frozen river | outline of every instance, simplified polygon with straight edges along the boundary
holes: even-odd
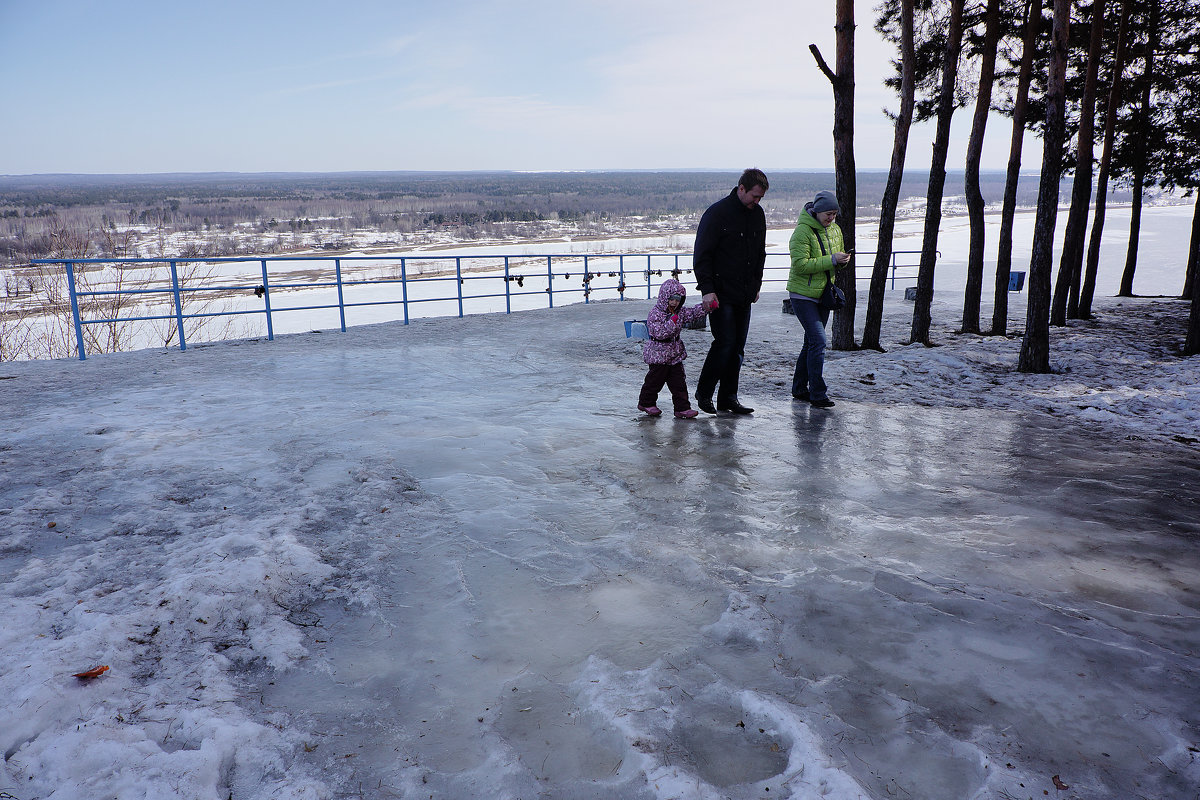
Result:
[[[187,342],[305,332],[406,319],[543,308],[550,304],[548,289],[553,289],[553,305],[619,298],[646,299],[675,267],[685,284],[694,286],[691,265],[692,234],[675,234],[656,236],[542,242],[469,244],[431,249],[402,249],[391,255],[351,251],[334,256],[321,252],[273,257],[268,268],[256,261],[204,262],[187,268],[196,274],[184,280],[184,314],[216,314],[188,323]],[[1188,238],[1193,212],[1191,203],[1147,206],[1142,220],[1135,294],[1179,296],[1183,287]],[[163,263],[129,266],[121,274],[127,288],[135,283],[141,291],[157,289],[158,304],[122,310],[121,317],[158,316],[156,321],[127,322],[117,327],[125,350],[179,343],[173,328],[174,313],[169,269]],[[970,241],[969,220],[964,216],[944,216],[939,232],[935,292],[957,294],[964,290]],[[1117,294],[1126,256],[1131,207],[1124,205],[1109,208],[1095,295]],[[896,281],[888,283],[890,303],[901,300],[904,287],[914,285],[922,242],[923,217],[899,219],[894,238]],[[788,269],[789,228],[768,231],[767,291],[783,291]],[[857,227],[859,310],[863,314],[873,261],[877,220],[865,218]],[[994,212],[986,216],[982,319],[990,322],[1000,215]],[[1015,218],[1012,269],[1027,271],[1036,214],[1021,210]],[[1011,297],[1015,318],[1023,319],[1025,294]],[[264,281],[264,268],[269,272],[270,297],[254,292]],[[107,318],[109,310],[86,310],[84,318]],[[1060,251],[1066,214],[1063,210],[1055,250]],[[73,340],[73,331],[55,328],[64,340]],[[224,287],[214,295],[188,289]]]
[[[613,302],[232,343],[6,366],[0,397],[12,424],[0,433],[0,572],[5,623],[0,639],[0,788],[18,800],[109,797],[267,798],[922,798],[1195,799],[1200,781],[1200,597],[1200,483],[1194,447],[1123,436],[1046,414],[910,402],[898,381],[867,387],[858,360],[830,364],[840,387],[861,386],[830,413],[792,402],[784,386],[798,336],[773,294],[756,310],[744,395],[758,410],[751,418],[645,419],[633,407],[644,368],[621,323],[648,305]],[[688,331],[692,386],[708,334]],[[111,670],[90,683],[70,675],[100,663]]]

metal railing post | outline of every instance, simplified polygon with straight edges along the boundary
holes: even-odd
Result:
[[[458,308],[459,312],[458,316],[461,318],[464,316],[463,297],[463,281],[461,269],[461,257],[455,257],[456,269],[456,276]]]
[[[401,257],[401,272],[402,300],[404,315],[404,324],[409,325],[409,304],[406,269],[406,258]]]
[[[504,314],[512,314],[512,294],[508,287],[512,282],[509,275],[509,257],[505,254],[504,261]]]
[[[553,288],[552,255],[547,255],[547,269],[548,285],[547,290],[549,301],[549,307],[554,308],[553,297]]]
[[[66,262],[65,267],[68,280],[68,286],[77,345],[79,360],[86,360],[85,347],[82,332],[82,326],[76,290],[74,270],[72,262]]]
[[[625,298],[624,292],[625,286],[624,263],[624,256],[622,253],[619,257],[619,268],[618,272],[619,278],[618,291],[620,300],[624,302]]]
[[[590,281],[589,256],[585,254],[583,258],[583,265],[584,275],[583,279],[584,301],[585,305],[590,303]]]
[[[177,261],[171,260],[170,267],[173,294],[180,351],[186,350],[186,346],[182,308],[181,296],[177,270]]]
[[[270,292],[268,278],[268,259],[261,259],[264,311],[266,320],[268,339],[273,341],[273,323],[271,311]]]
[[[510,271],[510,260],[509,256],[504,256],[504,278],[505,290],[506,314],[511,314],[511,310]]]
[[[341,258],[335,258],[335,271],[337,287],[340,322],[342,332],[346,332],[345,308],[343,290],[343,285],[341,267]]]

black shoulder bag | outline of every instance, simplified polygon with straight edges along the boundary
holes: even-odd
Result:
[[[817,302],[819,307],[823,310],[837,311],[843,308],[847,302],[843,291],[835,285],[835,274],[832,270],[827,273],[828,282]],[[823,256],[828,254],[818,233],[817,238]]]

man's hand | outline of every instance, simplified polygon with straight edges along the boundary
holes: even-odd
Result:
[[[717,295],[714,293],[707,293],[702,296],[702,303],[705,310],[710,311],[719,307],[719,303]]]
[[[839,265],[847,264],[852,259],[852,254],[848,252],[839,252],[834,255],[835,262]]]

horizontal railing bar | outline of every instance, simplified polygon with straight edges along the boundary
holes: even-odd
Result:
[[[60,258],[31,260],[30,264],[133,264],[238,263],[287,262],[382,261],[398,262],[402,260],[407,262],[494,259],[527,259],[542,263],[548,258],[559,260],[607,259],[636,258],[692,258],[692,253],[614,253],[592,254],[555,253],[514,256],[510,254],[434,255],[350,256],[266,256],[177,258],[165,257],[143,258]],[[892,250],[893,255],[921,254],[921,250]],[[767,252],[767,256],[789,256],[788,251]],[[858,251],[856,256],[875,255],[868,251]]]

